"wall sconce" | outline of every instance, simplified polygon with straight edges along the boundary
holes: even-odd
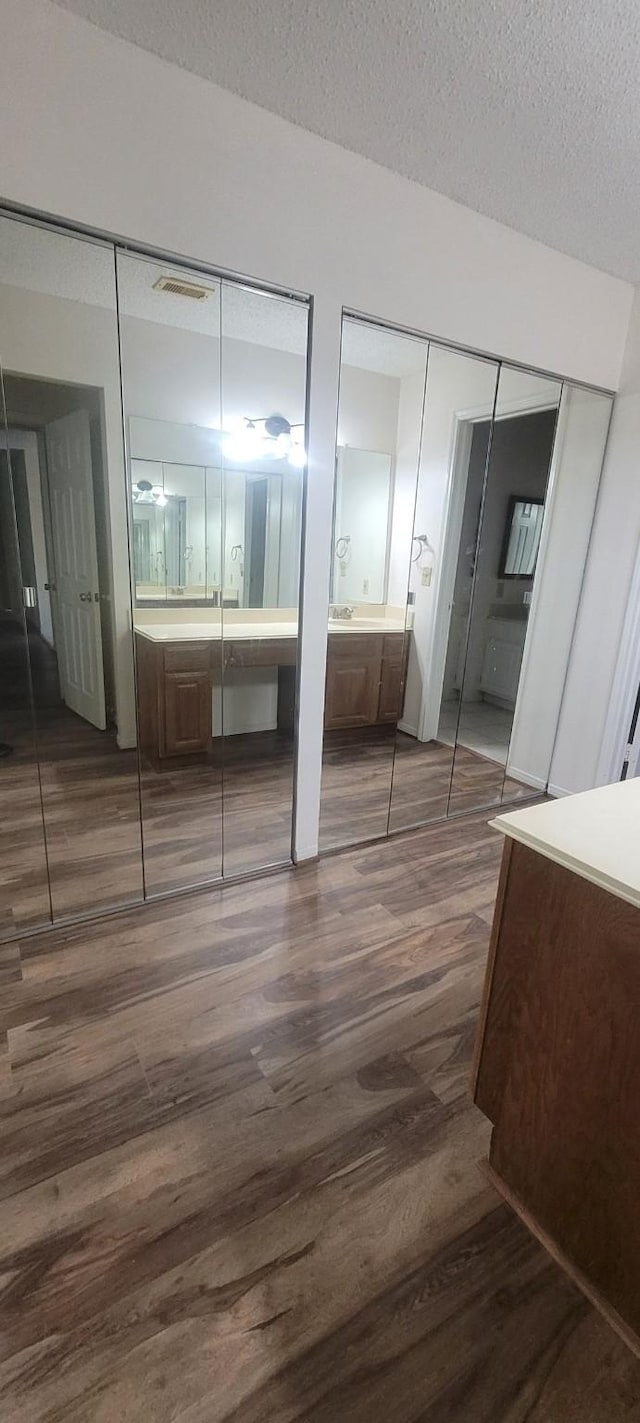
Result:
[[[136,483],[132,489],[132,495],[134,504],[144,504],[155,505],[159,507],[164,507],[167,503],[167,498],[163,489],[159,486],[153,486],[150,481],[143,479]]]

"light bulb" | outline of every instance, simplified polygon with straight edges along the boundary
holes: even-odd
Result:
[[[234,462],[245,461],[258,457],[262,441],[258,431],[252,426],[245,426],[229,435],[222,443],[222,453],[224,458]]]
[[[294,444],[290,449],[288,455],[288,460],[291,465],[298,469],[304,468],[306,461],[306,451],[303,445],[299,444]]]
[[[163,490],[159,490],[155,495],[155,502],[158,507],[165,507],[167,503],[167,497]]]

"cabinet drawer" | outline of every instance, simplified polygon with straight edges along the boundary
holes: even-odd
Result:
[[[164,664],[165,672],[201,672],[208,671],[211,661],[211,646],[209,642],[196,642],[179,645],[174,644],[164,647]]]
[[[383,635],[379,633],[330,633],[328,639],[328,660],[346,660],[357,663],[367,659],[382,657]]]
[[[241,668],[260,667],[295,666],[297,653],[297,638],[265,638],[247,639],[225,642],[224,649],[224,666]]]

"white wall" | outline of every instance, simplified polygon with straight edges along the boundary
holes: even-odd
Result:
[[[389,320],[599,384],[617,384],[631,300],[631,288],[264,111],[41,0],[1,0],[0,109],[3,136],[1,189],[7,198],[221,266],[316,295]]]
[[[3,135],[0,188],[7,199],[288,287],[315,294],[309,452],[305,611],[297,824],[297,855],[313,854],[316,845],[341,311],[342,305],[595,384],[617,385],[632,295],[630,287],[316,137],[39,0],[2,0],[2,46],[0,50],[0,119]],[[291,197],[283,221],[283,174]]]
[[[390,376],[348,365],[342,364],[340,371],[340,397],[338,417],[338,444],[366,450],[394,454],[396,446],[400,380]]]

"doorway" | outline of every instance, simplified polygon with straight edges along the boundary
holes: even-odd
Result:
[[[38,649],[38,661],[49,665],[49,681],[57,677],[60,702],[100,731],[107,727],[107,687],[113,680],[113,668],[107,665],[111,645],[110,627],[103,640],[103,605],[108,597],[110,574],[106,530],[101,516],[106,502],[102,481],[100,392],[92,387],[78,387],[9,374],[4,377],[9,454],[17,533],[20,587],[11,594],[14,609],[17,595],[24,604],[27,624]],[[11,543],[10,521],[3,505],[4,539]]]

